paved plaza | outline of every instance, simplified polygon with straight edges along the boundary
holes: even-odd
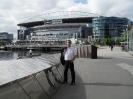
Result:
[[[129,53],[121,51],[121,48],[119,47],[114,47],[114,49],[112,52],[109,47],[101,47],[99,48],[98,49],[98,59],[80,58],[75,60],[76,80],[76,85],[74,86],[70,86],[69,84],[63,85],[62,86],[57,93],[54,99],[133,99],[133,55],[132,57]]]

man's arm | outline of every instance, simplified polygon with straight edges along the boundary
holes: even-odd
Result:
[[[76,59],[77,55],[77,49],[75,47],[74,52],[74,56],[72,60],[72,62]]]
[[[72,62],[76,59],[77,55],[76,54],[72,60]]]

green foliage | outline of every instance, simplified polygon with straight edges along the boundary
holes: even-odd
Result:
[[[121,37],[121,41],[123,42],[127,41],[127,32],[128,34],[127,30],[125,33],[124,31]]]
[[[95,39],[94,44],[95,45],[99,45],[100,43],[98,39]]]
[[[106,38],[104,38],[104,45],[108,45],[112,43],[114,41],[110,39],[112,38],[108,37]]]
[[[1,41],[0,42],[0,46],[5,46],[5,42]]]
[[[122,43],[121,38],[117,38],[115,42],[116,45],[120,45],[120,43],[121,41]]]
[[[96,39],[94,42],[94,44],[99,45],[110,45],[111,44],[120,45],[121,43],[122,42],[127,40],[127,36],[125,34],[124,36],[124,40],[123,37],[113,37],[107,36],[103,39],[99,40],[100,39]]]

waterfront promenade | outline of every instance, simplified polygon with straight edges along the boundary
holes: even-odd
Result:
[[[133,56],[130,55],[126,52],[122,52],[120,48],[121,47],[115,47],[113,51],[112,51],[107,47],[102,47],[98,48],[98,59],[81,58],[77,58],[75,61],[76,79],[76,84],[75,86],[71,86],[68,84],[66,85],[62,85],[62,86],[58,91],[54,98],[55,99],[133,99]]]

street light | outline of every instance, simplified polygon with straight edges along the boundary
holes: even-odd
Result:
[[[126,28],[127,36],[127,52],[129,49],[129,41],[128,38],[129,40],[128,34],[129,36],[128,31],[128,24],[127,26],[127,30]]]

